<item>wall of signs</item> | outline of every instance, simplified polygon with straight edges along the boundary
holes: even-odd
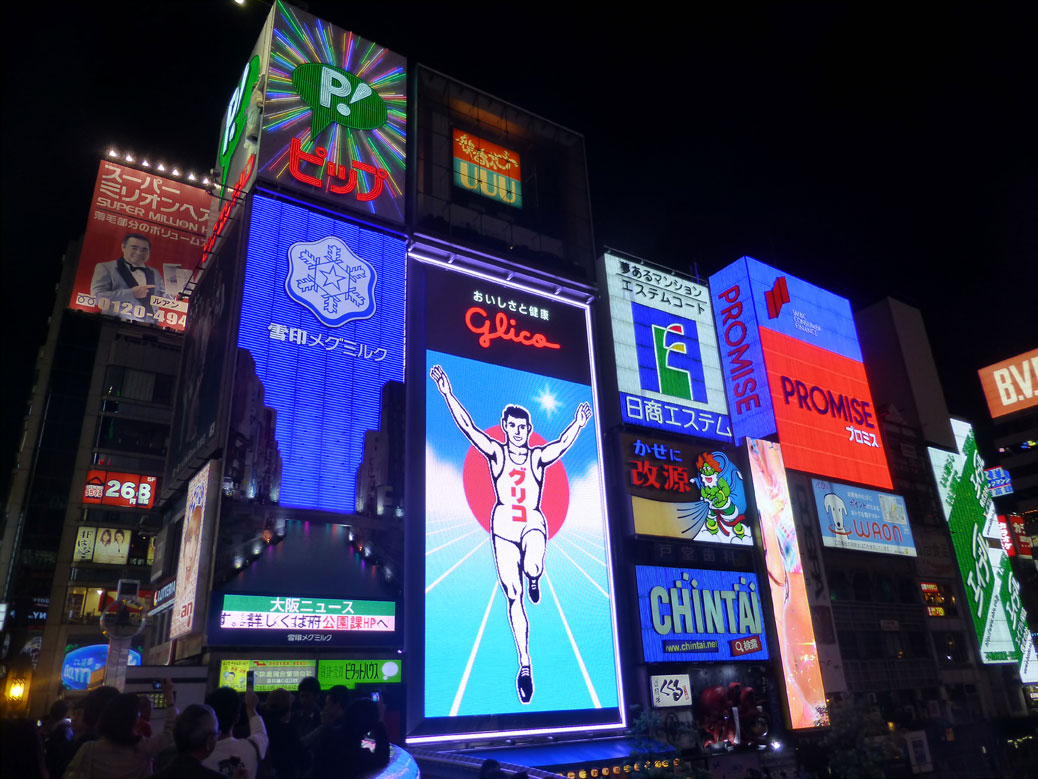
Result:
[[[812,478],[812,488],[814,493],[823,545],[830,547],[916,557],[916,551],[904,500],[901,496]]]
[[[1027,623],[1027,613],[1021,602],[1019,583],[1012,572],[1009,559],[1001,545],[1001,530],[987,486],[984,463],[978,452],[972,428],[968,423],[953,419],[952,426],[958,448],[957,452],[947,452],[933,448],[928,450],[944,512],[950,528],[955,555],[965,585],[966,597],[980,648],[982,663],[1019,663],[1021,681],[1038,682],[1038,661]]]
[[[623,721],[606,509],[587,308],[561,298],[435,265],[424,266],[425,308],[437,323],[426,331],[425,380],[424,729],[455,734],[486,727],[487,714],[495,730],[536,730],[551,722],[564,729]]]
[[[725,441],[731,440],[731,429],[709,291],[688,279],[606,253],[604,259],[622,415],[626,422],[696,437]]]
[[[892,484],[849,301],[746,256],[709,278],[735,439],[764,437],[777,432],[782,445],[786,467],[819,475],[890,489]]]

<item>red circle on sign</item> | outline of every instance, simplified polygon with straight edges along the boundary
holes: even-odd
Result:
[[[470,447],[466,455],[463,467],[463,484],[466,498],[473,515],[482,527],[489,532],[491,515],[497,502],[489,464],[486,458],[474,447]],[[560,459],[546,469],[544,483],[542,488],[540,508],[546,519],[549,539],[562,527],[567,516],[570,497],[568,476]],[[506,438],[499,424],[484,431],[490,437],[503,444]],[[532,432],[529,441],[530,446],[542,446],[548,442],[536,432]]]

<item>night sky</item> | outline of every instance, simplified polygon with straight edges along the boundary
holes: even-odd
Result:
[[[747,254],[849,298],[856,309],[890,295],[922,309],[951,412],[978,420],[987,414],[976,369],[1038,346],[1038,154],[1036,150],[1035,11],[1019,6],[882,8],[878,4],[745,7],[719,3],[685,4],[679,18],[652,4],[625,6],[622,13],[596,17],[605,5],[580,15],[561,10],[565,4],[468,5],[312,2],[309,11],[436,69],[585,135],[597,243],[687,272],[694,262],[704,276]],[[8,318],[3,329],[4,372],[0,486],[6,484],[30,387],[33,357],[44,336],[63,250],[84,228],[98,161],[110,145],[203,174],[214,165],[219,120],[268,10],[253,0],[240,7],[227,0],[59,3],[8,12],[4,78],[2,244]]]

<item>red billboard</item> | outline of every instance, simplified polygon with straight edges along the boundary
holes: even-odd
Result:
[[[85,482],[82,502],[86,504],[103,505],[149,509],[154,506],[157,483],[157,476],[147,476],[131,473],[114,472],[101,470],[89,470]]]
[[[760,327],[760,337],[777,428],[786,467],[824,476],[890,489],[892,485],[882,441],[877,413],[873,404],[864,366],[860,361],[832,352],[778,332]]]
[[[102,160],[97,178],[69,307],[73,309],[100,313],[129,321],[143,322],[183,332],[186,322],[187,302],[178,297],[199,263],[208,223],[211,198],[205,190],[180,181],[133,168],[108,160]]]

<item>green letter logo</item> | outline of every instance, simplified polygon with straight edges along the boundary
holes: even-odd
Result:
[[[311,142],[331,123],[335,122],[349,128],[361,130],[375,129],[383,125],[388,119],[387,106],[380,96],[365,82],[356,76],[340,68],[320,63],[308,63],[295,68],[292,75],[293,88],[312,111]]]

